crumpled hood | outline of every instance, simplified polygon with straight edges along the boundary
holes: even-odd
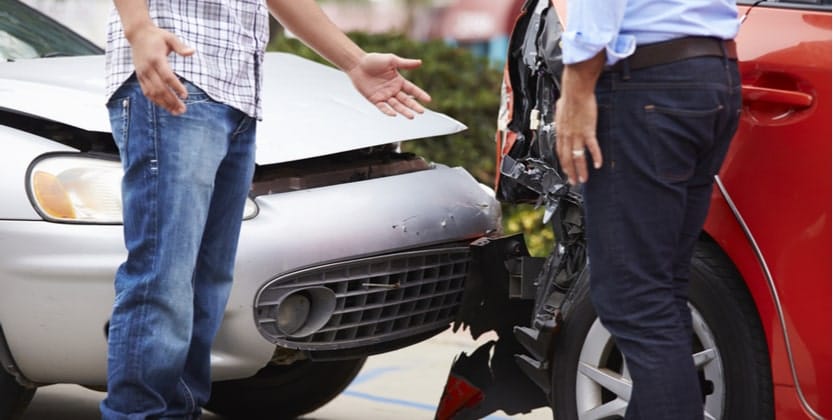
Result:
[[[286,53],[267,53],[264,66],[263,121],[258,125],[257,164],[268,164],[298,160],[390,143],[455,133],[466,129],[463,124],[443,114],[428,111],[412,120],[384,115],[354,90],[349,79],[338,70]],[[24,60],[0,64],[0,108],[39,117],[94,132],[110,132],[109,118],[104,103],[104,56],[87,56]]]

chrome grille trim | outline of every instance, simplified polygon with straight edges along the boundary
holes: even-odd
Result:
[[[470,262],[470,252],[468,246],[447,246],[436,248],[403,252],[341,262],[305,269],[276,278],[263,286],[257,295],[254,307],[257,328],[267,340],[283,347],[312,351],[348,349],[382,343],[441,329],[453,321],[459,309]],[[336,294],[336,308],[326,325],[311,335],[299,338],[283,336],[278,332],[273,314],[279,296],[311,286],[326,286]]]

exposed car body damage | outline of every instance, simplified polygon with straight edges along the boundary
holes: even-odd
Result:
[[[691,268],[689,304],[693,321],[692,357],[699,374],[705,418],[830,418],[830,351],[828,319],[830,310],[829,177],[817,175],[830,173],[830,1],[738,1],[741,26],[737,39],[744,105],[738,129],[716,183],[709,215],[695,247]],[[555,231],[556,247],[548,259],[534,259],[521,252],[523,240],[515,237],[481,240],[474,245],[473,258],[483,266],[472,271],[465,301],[456,326],[467,326],[475,337],[491,329],[498,332],[499,340],[456,359],[437,412],[437,419],[477,419],[501,407],[520,413],[545,404],[553,408],[555,418],[622,418],[628,406],[632,384],[625,361],[612,338],[598,320],[589,297],[589,262],[584,249],[581,190],[567,188],[558,173],[550,145],[554,131],[551,111],[558,93],[559,27],[554,11],[564,17],[565,0],[528,0],[524,4],[511,39],[496,137],[498,165],[496,188],[499,199],[508,203],[534,202],[546,209],[544,223]],[[494,390],[498,374],[522,388],[533,382],[544,393],[545,403],[527,393],[524,399]],[[516,364],[525,376],[508,376],[497,371],[506,369],[508,357],[496,349],[517,347]],[[527,304],[527,318],[511,309]],[[783,35],[769,36],[773,27],[783,27]]]

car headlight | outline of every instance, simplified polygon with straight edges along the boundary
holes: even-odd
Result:
[[[97,157],[70,155],[50,155],[34,162],[29,170],[27,185],[30,197],[35,208],[46,220],[62,222],[106,224],[122,224],[121,184],[124,170],[118,160]],[[248,219],[254,217],[258,211],[257,205],[249,198],[246,203],[243,218]]]

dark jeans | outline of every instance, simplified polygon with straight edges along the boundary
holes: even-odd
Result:
[[[740,84],[736,62],[719,57],[699,57],[637,70],[603,73],[596,90],[599,109],[597,133],[604,159],[604,168],[592,172],[585,187],[589,257],[592,266],[591,297],[603,325],[611,332],[624,356],[634,383],[626,419],[668,420],[703,419],[702,397],[692,355],[691,315],[687,304],[690,261],[695,243],[707,214],[713,179],[721,165],[736,127],[741,105]]]

